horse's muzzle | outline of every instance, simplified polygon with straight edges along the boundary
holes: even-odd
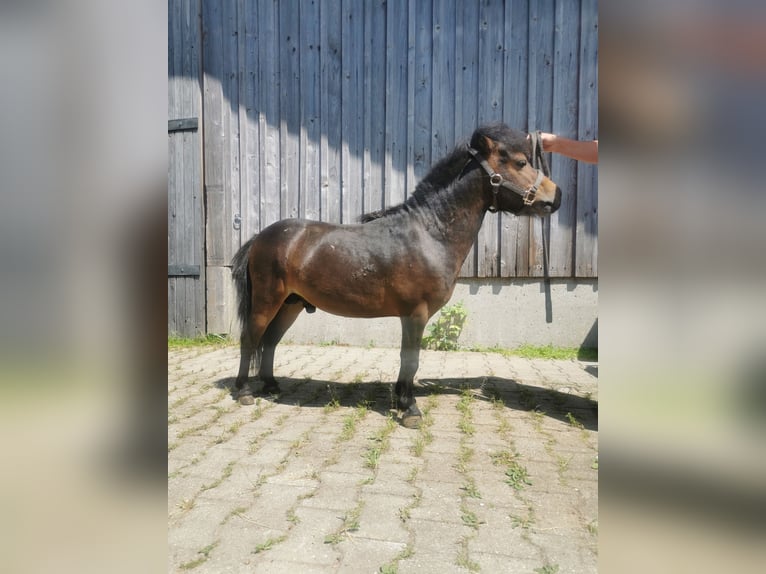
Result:
[[[553,213],[558,210],[561,204],[562,194],[560,187],[559,188],[557,185],[553,202],[544,202],[543,207],[543,211],[547,214]]]

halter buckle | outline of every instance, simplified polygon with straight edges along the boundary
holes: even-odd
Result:
[[[503,183],[504,179],[501,174],[497,173],[493,173],[490,177],[490,182],[492,186],[498,187]]]
[[[532,204],[536,197],[536,193],[543,179],[544,175],[543,170],[537,169],[537,176],[535,181],[529,189],[524,192],[523,197],[522,195],[524,204],[528,206]]]

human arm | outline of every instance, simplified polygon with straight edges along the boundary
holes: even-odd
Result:
[[[574,140],[553,134],[542,132],[541,137],[544,152],[557,153],[581,161],[588,163],[598,163],[598,140]]]

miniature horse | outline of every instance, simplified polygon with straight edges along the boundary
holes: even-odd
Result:
[[[418,427],[422,417],[413,395],[413,381],[418,367],[421,341],[426,323],[451,297],[461,267],[479,231],[486,211],[502,211],[520,215],[542,215],[554,212],[561,204],[561,189],[531,164],[531,146],[526,134],[498,123],[477,128],[468,143],[460,145],[434,166],[404,203],[362,217],[362,224],[344,225],[297,219],[285,219],[272,224],[243,245],[232,261],[232,271],[239,299],[238,314],[242,324],[240,365],[235,384],[240,404],[253,404],[252,391],[246,384],[252,358],[260,356],[258,376],[263,382],[263,393],[279,392],[273,373],[275,347],[303,309],[312,312],[317,308],[344,317],[368,318],[398,316],[402,324],[401,363],[395,391],[404,427]]]

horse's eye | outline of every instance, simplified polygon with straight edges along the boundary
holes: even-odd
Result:
[[[527,161],[525,160],[519,160],[516,162],[519,169],[520,169],[526,166],[527,165]]]

